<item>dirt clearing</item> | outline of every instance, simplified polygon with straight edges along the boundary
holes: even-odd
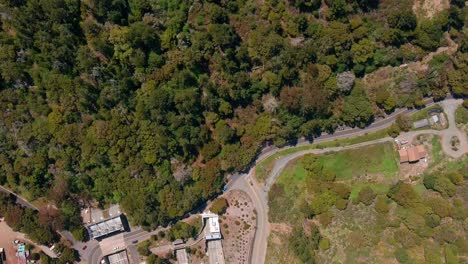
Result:
[[[220,219],[221,229],[223,236],[223,249],[225,256],[226,263],[249,263],[253,239],[255,234],[256,222],[256,215],[250,198],[243,191],[232,190],[224,196],[228,201],[229,206],[225,214]]]

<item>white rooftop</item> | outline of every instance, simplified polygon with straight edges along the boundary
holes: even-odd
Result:
[[[119,216],[108,219],[98,223],[94,224],[88,226],[88,229],[92,238],[99,238],[99,237],[107,235],[117,231],[124,231],[124,228],[120,215]]]
[[[118,252],[114,254],[108,255],[107,258],[109,263],[112,264],[129,264],[129,262],[126,251],[124,250],[125,251]]]

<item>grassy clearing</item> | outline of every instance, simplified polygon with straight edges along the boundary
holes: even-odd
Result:
[[[396,153],[393,147],[392,143],[386,143],[384,144],[377,144],[353,150],[348,150],[320,156],[319,160],[325,168],[336,173],[337,180],[349,180],[355,177],[361,176],[369,174],[379,173],[383,174],[387,177],[392,177],[399,170],[396,161]]]
[[[256,166],[255,173],[257,180],[262,182],[266,179],[270,172],[273,168],[276,160],[279,157],[297,152],[299,151],[317,148],[321,149],[326,148],[352,145],[365,142],[379,139],[384,138],[388,136],[387,130],[386,129],[375,132],[369,133],[362,134],[363,135],[346,138],[338,139],[331,141],[319,143],[315,143],[310,145],[290,148],[280,151],[266,158],[260,162]]]
[[[354,199],[362,188],[369,185],[376,193],[382,194],[387,192],[388,188],[388,182],[391,182],[397,174],[398,169],[396,153],[393,147],[392,143],[383,143],[345,151],[331,153],[319,156],[317,160],[326,169],[336,174],[336,181],[347,183],[351,188],[351,198]],[[277,184],[282,187],[282,192],[270,193],[270,219],[274,222],[281,222],[294,223],[296,219],[290,215],[297,215],[299,211],[299,206],[298,202],[308,195],[308,188],[306,172],[302,162],[303,156],[289,163],[282,172],[277,181]]]
[[[434,136],[431,141],[432,147],[432,160],[430,165],[433,166],[438,164],[443,160],[444,156],[442,150],[442,146],[439,137]]]
[[[331,248],[315,250],[316,263],[398,263],[397,258],[403,255],[407,256],[408,261],[399,263],[433,263],[432,260],[450,257],[452,263],[463,263],[464,255],[460,254],[466,248],[463,225],[467,208],[462,201],[466,194],[466,181],[456,186],[456,194],[451,198],[435,195],[433,190],[424,187],[422,176],[411,188],[422,198],[415,206],[402,206],[395,203],[395,199],[387,198],[386,194],[396,181],[396,177],[388,177],[385,173],[375,174],[369,173],[368,177],[362,177],[361,172],[379,168],[385,170],[387,162],[396,157],[385,149],[391,142],[342,152],[322,155],[315,161],[334,169],[337,174],[336,182],[343,183],[350,187],[351,192],[346,209],[332,206],[327,212],[309,218],[304,210],[304,201],[312,205],[314,200],[320,195],[312,190],[322,184],[313,177],[308,177],[302,160],[313,160],[301,157],[288,164],[278,180],[277,190],[274,194],[270,193],[270,222],[277,224],[276,228],[287,225],[290,229],[299,228],[307,229],[308,224],[313,223],[319,227],[321,236],[330,241]],[[291,249],[291,241],[295,241],[291,234],[274,230],[270,234],[267,256],[267,263],[301,263],[295,256],[296,252]],[[429,167],[427,173],[434,173],[441,177],[446,177],[442,174],[457,171],[463,174],[468,163],[468,156],[454,162],[446,162],[441,151],[439,137],[426,137],[433,146],[433,152],[437,155],[433,161],[441,166]],[[357,199],[360,190],[367,186],[379,195],[370,205],[351,202]],[[427,215],[445,214],[445,206],[452,208],[450,212],[451,221],[431,226],[433,222],[428,222]],[[344,156],[352,160],[357,164],[344,163]],[[379,199],[388,205],[386,211],[379,211],[386,207],[378,203]],[[367,160],[370,155],[378,157],[372,163]],[[401,198],[408,196],[408,192],[404,191],[397,196]],[[432,209],[433,201],[442,203]],[[445,241],[449,234],[453,242]],[[347,166],[353,166],[349,173]],[[437,200],[431,200],[438,196]]]

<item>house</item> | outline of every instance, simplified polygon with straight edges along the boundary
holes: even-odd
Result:
[[[117,252],[109,255],[104,258],[105,259],[107,260],[106,263],[111,264],[129,264],[130,262],[128,258],[126,250],[122,250],[124,251]]]
[[[219,216],[215,214],[209,213],[204,213],[203,215],[202,213],[202,218],[205,222],[206,223],[205,234],[205,239],[208,240],[215,240],[220,239],[222,238],[220,230],[219,220]]]
[[[431,119],[431,121],[435,124],[437,124],[439,122],[439,118],[438,115],[435,115],[431,116],[432,121]]]
[[[413,124],[413,126],[416,130],[417,129],[429,126],[430,124],[428,119],[422,119],[417,121],[416,120]]]
[[[421,159],[425,158],[427,155],[426,151],[423,145],[417,145],[419,146],[415,146],[399,150],[400,162],[401,163],[410,162],[408,163],[413,163],[418,161]]]
[[[111,218],[95,224],[89,225],[87,228],[92,239],[96,239],[118,232],[125,231],[125,228],[122,221],[121,216],[120,214],[119,216]]]

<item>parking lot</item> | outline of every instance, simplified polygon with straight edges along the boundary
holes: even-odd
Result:
[[[21,238],[21,234],[15,232],[3,221],[1,221],[0,224],[0,248],[4,248],[6,252],[7,262],[5,263],[10,264],[14,264],[16,263],[16,259],[15,252],[16,250],[12,242],[16,239]]]

